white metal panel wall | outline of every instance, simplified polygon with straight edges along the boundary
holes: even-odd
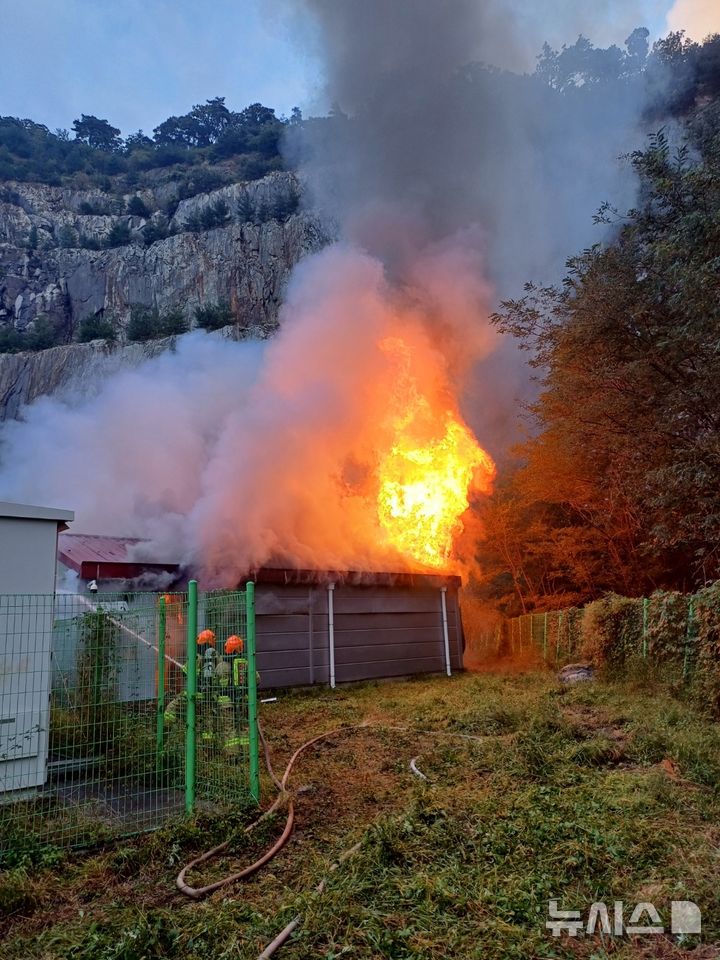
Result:
[[[51,647],[57,540],[57,521],[12,517],[0,517],[0,794],[34,787],[44,783],[48,745],[49,710],[51,674]],[[24,600],[19,595],[41,595],[43,602]]]

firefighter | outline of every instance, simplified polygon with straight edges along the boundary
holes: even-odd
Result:
[[[248,745],[248,735],[240,733],[243,725],[243,704],[245,688],[247,661],[243,656],[244,642],[238,635],[230,635],[223,644],[223,660],[220,668],[222,691],[217,700],[219,716],[221,720],[222,749],[228,757],[238,757]]]
[[[200,680],[201,691],[211,678],[214,671],[217,654],[215,649],[216,639],[213,630],[205,629],[198,634],[197,641],[197,674]],[[173,725],[184,708],[187,698],[187,690],[183,689],[167,706],[164,713],[164,720],[169,725]],[[182,672],[187,673],[186,665]]]
[[[197,720],[198,743],[205,753],[212,754],[219,747],[228,758],[238,757],[248,745],[248,736],[240,733],[244,722],[243,705],[245,690],[247,661],[242,655],[244,647],[243,639],[237,635],[229,636],[223,646],[223,655],[216,649],[216,638],[213,630],[205,629],[199,634],[197,640],[198,654],[197,658],[199,703],[200,708]],[[174,724],[187,698],[187,691],[181,691],[166,708],[164,716],[168,724]]]

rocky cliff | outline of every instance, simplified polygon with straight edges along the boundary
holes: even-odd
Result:
[[[288,274],[302,256],[327,242],[327,233],[315,217],[303,212],[274,217],[283,197],[296,194],[297,184],[292,174],[274,173],[256,182],[234,184],[176,202],[168,193],[167,182],[126,195],[11,182],[0,185],[0,327],[30,332],[40,317],[48,320],[64,345],[33,353],[0,353],[0,420],[16,417],[22,405],[70,384],[98,378],[121,366],[133,365],[173,345],[173,338],[142,344],[125,342],[124,331],[133,306],[181,311],[191,324],[196,307],[226,302],[237,320],[224,336],[263,338],[273,333]],[[82,319],[94,316],[110,318],[118,325],[119,343],[75,343]],[[212,228],[198,227],[205,212],[221,203],[226,224]],[[127,215],[128,201],[135,195],[143,201],[148,217]],[[112,230],[121,224],[127,242],[108,248]],[[148,243],[148,223],[169,235]]]
[[[196,306],[228,301],[239,323],[253,335],[265,335],[273,329],[287,274],[303,254],[322,245],[326,238],[318,220],[302,212],[278,220],[271,215],[278,199],[297,189],[292,174],[274,173],[259,181],[232,185],[168,205],[167,185],[119,196],[97,190],[79,190],[24,183],[7,183],[0,187],[0,325],[13,325],[18,331],[28,329],[42,315],[70,341],[83,318],[93,315],[109,315],[123,327],[133,306],[181,310],[190,319]],[[187,224],[220,201],[225,207],[227,224],[211,229],[189,229]],[[124,214],[133,195],[139,197],[147,209],[148,218]],[[147,224],[161,225],[167,237],[147,244]],[[260,219],[247,220],[239,211],[244,197],[252,210],[261,212]],[[123,230],[128,242],[108,248],[114,228]]]

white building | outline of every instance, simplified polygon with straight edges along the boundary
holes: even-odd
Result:
[[[0,796],[33,788],[45,782],[48,743],[49,705],[51,686],[51,649],[58,535],[75,518],[72,511],[55,509],[0,501]]]

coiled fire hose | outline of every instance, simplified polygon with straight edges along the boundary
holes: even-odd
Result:
[[[273,768],[268,744],[261,726],[258,721],[258,731],[263,750],[267,771],[278,792],[276,799],[264,813],[245,828],[244,833],[249,833],[281,807],[285,800],[288,805],[286,821],[279,839],[253,863],[239,871],[201,887],[193,887],[187,883],[186,876],[192,870],[221,854],[230,846],[232,840],[227,840],[203,853],[185,865],[177,876],[176,885],[183,894],[195,900],[199,900],[222,888],[251,876],[272,859],[286,844],[292,833],[295,817],[294,803],[288,789],[288,783],[295,763],[304,752],[322,741],[356,731],[372,729],[375,725],[380,729],[426,736],[482,742],[490,738],[445,731],[419,731],[404,727],[389,725],[379,722],[375,724],[367,722],[333,729],[308,740],[295,750],[287,764],[281,779],[277,778]],[[259,955],[258,960],[268,960],[289,938],[303,919],[298,915],[290,921]],[[345,851],[331,867],[329,872],[333,872],[360,848],[362,840]],[[417,756],[410,761],[410,768],[415,776],[427,780],[426,776],[416,767]],[[324,877],[315,888],[317,894],[322,894],[328,878]]]

